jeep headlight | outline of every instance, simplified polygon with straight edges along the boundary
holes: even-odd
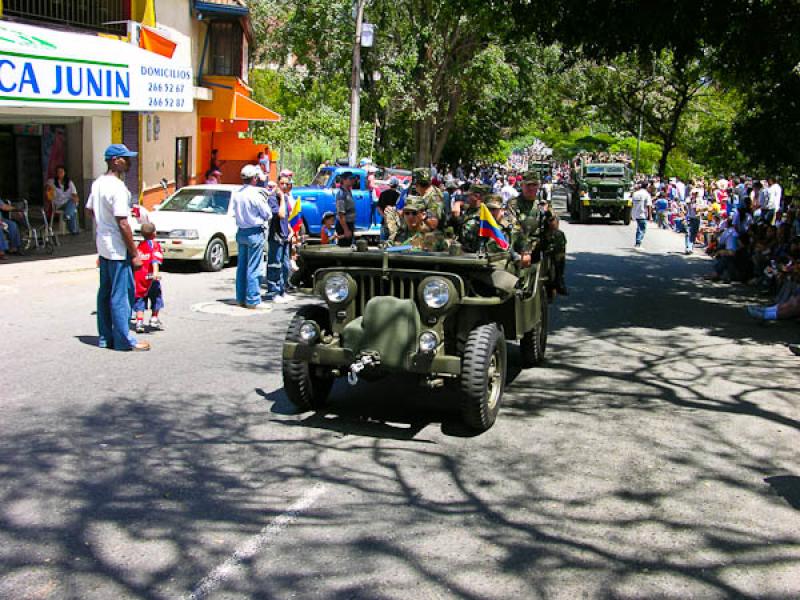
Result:
[[[624,192],[624,190],[621,186],[619,189],[618,187],[617,193],[618,195],[622,195]]]
[[[175,239],[199,239],[198,230],[184,229],[175,229],[170,232],[169,237]]]
[[[597,194],[598,192],[598,188],[596,187],[592,187],[591,191],[593,194]]]
[[[332,304],[340,304],[345,302],[350,297],[350,283],[347,277],[342,274],[332,274],[325,278],[324,283],[324,295],[328,302]]]
[[[312,344],[318,341],[320,337],[320,327],[315,321],[306,321],[301,324],[299,331],[299,336],[302,341],[307,344]]]
[[[450,287],[447,281],[437,278],[429,281],[423,286],[422,293],[423,300],[427,307],[434,309],[439,309],[447,305],[450,300]]]
[[[420,352],[425,353],[430,353],[436,350],[439,343],[438,337],[434,332],[430,331],[425,331],[420,335],[419,340],[419,348]]]

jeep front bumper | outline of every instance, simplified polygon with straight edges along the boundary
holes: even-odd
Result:
[[[356,358],[351,350],[339,347],[333,344],[318,344],[310,345],[302,343],[284,342],[283,349],[283,359],[302,361],[310,364],[335,368],[348,368],[352,365]],[[408,372],[421,374],[450,375],[457,376],[461,374],[461,358],[457,356],[429,353],[410,353],[407,357],[406,364]]]

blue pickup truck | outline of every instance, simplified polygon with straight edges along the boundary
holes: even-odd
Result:
[[[335,201],[341,174],[347,171],[351,172],[355,178],[352,192],[356,207],[356,235],[379,236],[381,223],[381,216],[373,200],[372,194],[367,188],[367,173],[364,169],[335,166],[322,168],[308,186],[294,188],[292,194],[295,199],[300,199],[302,203],[302,216],[306,231],[313,235],[319,235],[321,230],[321,217],[326,212],[336,212]]]

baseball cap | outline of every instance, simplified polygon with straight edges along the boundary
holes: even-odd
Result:
[[[104,154],[105,160],[109,160],[113,158],[122,157],[136,157],[138,154],[138,152],[134,152],[130,150],[123,144],[110,144],[106,149]]]
[[[255,177],[259,177],[261,173],[261,169],[255,165],[248,164],[244,166],[241,170],[241,179],[251,179]]]

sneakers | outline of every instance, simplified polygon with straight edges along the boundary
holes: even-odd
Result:
[[[268,311],[272,310],[272,308],[264,303],[261,303],[253,305],[248,304],[244,305],[244,308],[249,310]]]
[[[279,304],[286,304],[290,302],[290,300],[284,295],[278,295],[274,297],[273,297],[271,301],[272,303]]]
[[[757,320],[762,321],[766,320],[764,308],[752,305],[746,307],[747,312],[750,317]]]
[[[136,333],[145,333],[145,329],[144,325],[142,321],[136,321],[135,329]]]
[[[154,317],[150,319],[149,323],[149,327],[152,329],[159,330],[163,330],[164,328],[163,322],[158,318]]]

